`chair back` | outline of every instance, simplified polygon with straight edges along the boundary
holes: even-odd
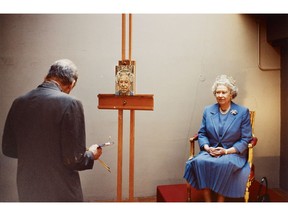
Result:
[[[252,130],[252,134],[254,137],[254,129],[255,115],[256,114],[255,111],[250,111],[250,119]]]

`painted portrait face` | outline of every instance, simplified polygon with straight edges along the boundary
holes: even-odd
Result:
[[[216,93],[215,94],[217,102],[221,105],[229,104],[231,102],[232,98],[231,92],[229,88],[227,86],[223,85],[218,85],[216,89]]]
[[[128,95],[130,92],[131,83],[128,75],[124,73],[124,74],[121,75],[118,81],[118,86],[120,93],[120,94],[124,95]]]

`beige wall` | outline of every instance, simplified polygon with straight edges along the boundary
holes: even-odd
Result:
[[[188,156],[188,139],[198,131],[204,106],[216,102],[210,90],[212,84],[218,74],[230,74],[236,79],[240,90],[235,102],[256,110],[255,134],[259,137],[259,143],[255,150],[256,178],[260,179],[264,175],[271,179],[270,186],[278,188],[280,136],[280,80],[279,71],[261,71],[258,67],[258,44],[257,23],[247,15],[222,14],[208,15],[203,14],[191,15],[169,15],[135,14],[133,18],[133,58],[136,62],[137,81],[136,88],[139,94],[154,94],[155,106],[154,111],[136,111],[135,157],[135,197],[155,196],[157,185],[183,183],[184,164]],[[69,58],[77,64],[80,71],[80,77],[76,87],[71,93],[83,101],[86,118],[87,144],[103,142],[110,136],[117,142],[117,111],[97,109],[97,93],[114,93],[114,69],[121,57],[121,14],[86,15],[0,15],[0,133],[1,137],[6,116],[13,99],[40,84],[53,61],[60,58]],[[113,169],[111,174],[104,170],[96,160],[93,170],[80,172],[85,199],[92,200],[110,200],[116,198],[117,158],[117,145],[104,149],[102,159]],[[6,200],[13,201],[17,200],[16,180],[16,161],[6,157],[0,152],[0,201]],[[123,198],[128,196],[128,171],[129,112],[124,112],[124,124]],[[263,54],[263,63],[270,67],[279,64],[279,54],[265,42],[263,34],[261,38],[265,50]]]

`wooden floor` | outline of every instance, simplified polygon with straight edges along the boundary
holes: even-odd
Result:
[[[120,202],[157,202],[157,200],[156,196],[150,196],[148,197],[135,197],[133,201],[127,200],[129,199],[125,200],[125,199]],[[93,200],[89,199],[91,200],[86,200],[86,202],[117,202],[119,201],[113,200]]]
[[[134,198],[134,202],[157,202],[156,196],[152,196],[148,197],[140,197]],[[129,202],[128,200],[127,202]]]

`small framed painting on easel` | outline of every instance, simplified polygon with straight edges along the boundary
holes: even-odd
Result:
[[[136,86],[135,88],[136,82],[135,63],[135,61],[123,60],[125,61],[119,61],[119,65],[115,67],[115,95],[120,95],[131,96],[135,94]]]

